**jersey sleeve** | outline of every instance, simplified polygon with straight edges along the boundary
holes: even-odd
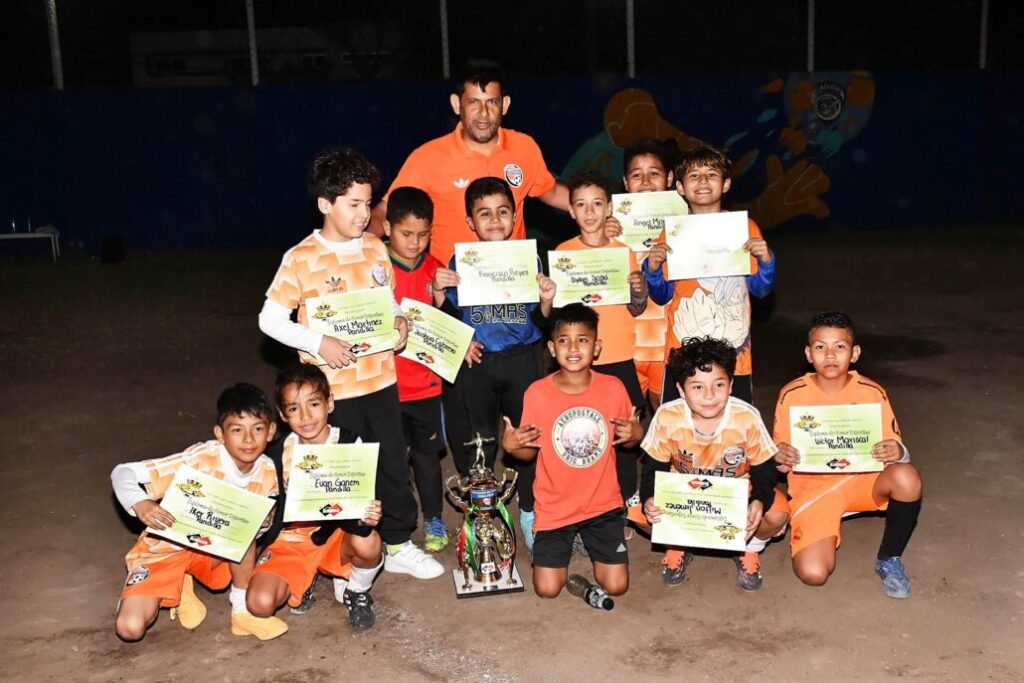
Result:
[[[883,389],[881,403],[883,427],[883,439],[893,439],[902,442],[902,435],[887,394]]]
[[[533,144],[534,152],[531,156],[529,175],[528,176],[531,180],[531,185],[527,195],[533,197],[539,197],[544,195],[551,191],[556,185],[556,179],[550,171],[547,166],[539,147],[530,137],[530,140]]]
[[[746,450],[748,462],[751,467],[761,464],[771,459],[778,450],[761,418],[759,412],[753,409],[753,420],[748,428]]]
[[[266,298],[290,310],[297,309],[301,301],[302,288],[292,256],[292,251],[288,251],[285,255],[273,280],[266,293]]]
[[[786,394],[786,387],[781,390],[776,404],[772,435],[774,443],[790,443],[789,405],[785,398]]]
[[[180,453],[167,456],[162,458],[146,460],[130,464],[132,468],[136,473],[139,481],[145,489],[151,500],[161,500],[171,484],[178,469],[184,465],[196,467],[198,460],[205,452],[205,444],[200,443],[193,446]]]
[[[670,420],[672,415],[661,406],[655,414],[648,429],[648,431],[641,444],[641,448],[653,459],[660,462],[670,462],[674,445],[669,436],[671,429]]]

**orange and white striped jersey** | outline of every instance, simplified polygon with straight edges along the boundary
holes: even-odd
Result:
[[[394,289],[395,283],[393,268],[385,244],[374,235],[365,232],[361,239],[361,246],[354,249],[340,247],[322,237],[317,229],[285,254],[276,275],[266,294],[268,299],[286,308],[298,311],[298,324],[308,326],[308,313],[305,302],[309,298],[381,287]],[[338,400],[366,395],[388,387],[397,381],[393,351],[386,351],[358,358],[354,364],[336,370],[325,365],[321,367],[328,379],[334,399]],[[305,351],[299,351],[300,359],[306,363],[316,363],[316,358]]]
[[[763,463],[773,457],[777,451],[756,407],[731,396],[716,431],[709,435],[699,434],[694,425],[692,412],[683,398],[664,403],[656,412],[641,446],[646,453],[659,462],[672,462],[682,473],[732,477],[746,477],[752,467]]]

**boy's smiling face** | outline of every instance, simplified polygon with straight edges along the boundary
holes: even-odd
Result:
[[[807,361],[812,364],[817,374],[824,379],[837,380],[845,376],[849,371],[850,365],[858,360],[862,349],[854,343],[853,336],[849,329],[826,326],[819,326],[811,330],[805,353]]]
[[[588,234],[603,233],[606,219],[611,215],[611,204],[607,195],[603,189],[597,186],[587,185],[575,189],[572,193],[569,210],[571,216],[576,222],[582,233]]]
[[[682,177],[676,179],[676,189],[687,201],[693,213],[706,213],[720,211],[723,195],[731,188],[731,179],[724,178],[721,170],[708,165],[700,165],[689,168]]]
[[[325,239],[336,241],[347,241],[361,237],[369,223],[372,194],[372,186],[368,183],[353,183],[344,194],[334,198],[333,203],[322,197],[317,200],[318,208],[324,217],[322,235]]]
[[[507,196],[501,192],[484,196],[474,201],[471,215],[466,218],[469,226],[477,235],[480,241],[501,241],[506,240],[511,236],[514,226],[516,213],[515,208],[510,202]]]
[[[586,325],[579,323],[562,323],[554,333],[548,344],[549,351],[561,369],[566,372],[578,372],[588,370],[592,365],[595,358],[600,354],[601,343],[596,337],[596,330]]]
[[[708,371],[697,368],[695,374],[691,377],[687,377],[679,389],[682,396],[693,414],[705,420],[714,420],[722,415],[728,403],[733,382],[724,369],[713,363]]]
[[[214,436],[225,448],[237,467],[242,472],[250,471],[254,462],[265,452],[268,443],[276,431],[276,425],[265,417],[245,413],[237,415],[228,415],[221,425],[214,426]]]
[[[311,384],[290,384],[284,387],[280,397],[281,401],[280,416],[299,437],[301,443],[324,443],[329,433],[328,417],[335,407],[333,397],[325,397]]]
[[[626,191],[631,193],[636,192],[664,191],[671,187],[673,181],[672,172],[666,170],[663,164],[654,154],[641,154],[634,157],[630,161],[623,180]]]

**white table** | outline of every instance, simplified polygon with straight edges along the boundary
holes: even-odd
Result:
[[[53,261],[56,262],[60,254],[59,237],[53,234],[29,232],[23,233],[0,233],[0,240],[15,239],[48,239],[51,243],[51,249]]]

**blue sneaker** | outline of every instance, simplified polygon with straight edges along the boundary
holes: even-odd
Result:
[[[449,543],[448,531],[441,517],[434,517],[424,521],[424,549],[429,552],[436,553],[442,551]]]
[[[527,550],[532,554],[534,541],[534,512],[521,511],[519,518],[522,533]]]
[[[875,560],[875,572],[881,578],[886,595],[891,598],[900,599],[910,598],[911,592],[911,584],[900,557],[892,557],[882,560]]]

